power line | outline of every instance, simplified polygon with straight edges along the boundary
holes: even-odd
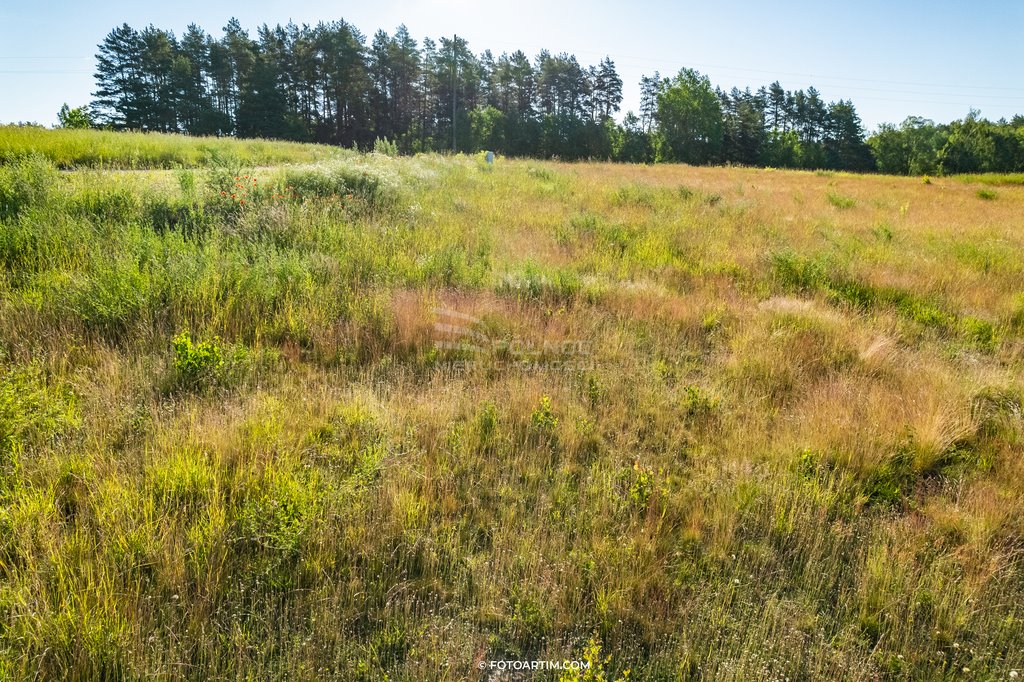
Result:
[[[962,98],[979,98],[1001,100],[1024,100],[1024,95],[1008,95],[940,92],[923,92],[909,91],[904,89],[876,88],[863,86],[817,82],[816,86],[832,88],[841,88],[847,91],[855,91],[889,93],[909,95],[932,96]],[[622,65],[637,68],[641,68],[638,64],[620,63]]]
[[[934,88],[1007,91],[1024,93],[1024,87],[997,86],[968,84],[928,83],[890,80],[808,73],[718,65],[681,59],[669,59],[630,55],[619,55],[614,59],[618,64],[634,68],[642,68],[646,65],[629,62],[645,62],[649,65],[654,64],[689,66],[728,71],[831,80],[930,88]],[[90,60],[94,57],[19,56],[17,57],[0,57],[0,60],[17,61],[44,60]],[[574,50],[574,53],[601,57],[610,56],[607,51]],[[958,96],[954,93],[904,93],[915,94],[950,96]],[[517,44],[500,41],[491,41],[498,44],[513,46]],[[853,86],[845,86],[851,89],[867,90],[872,89]],[[881,92],[904,92],[900,90],[891,90],[875,89]],[[1001,95],[976,95],[980,97],[997,98]],[[27,70],[23,73],[39,73],[43,71]],[[53,72],[68,73],[75,71],[53,70]],[[546,49],[535,45],[528,45],[533,49]],[[15,71],[0,70],[0,73],[15,73]],[[1024,100],[1024,95],[1013,97]]]
[[[822,79],[907,86],[964,89],[997,90],[1024,92],[1024,87],[993,86],[940,83],[928,83],[877,79],[794,72],[727,66],[691,61],[684,59],[668,59],[626,55],[619,55],[613,59],[618,63],[622,60],[645,62],[649,64],[660,64],[671,65],[675,67],[688,66],[695,66],[703,68],[731,71],[771,74],[778,76],[793,76],[805,78],[818,78]],[[606,51],[602,52],[583,50],[574,50],[575,54],[604,57],[610,54]],[[643,68],[643,65],[633,64],[622,64],[636,68]],[[529,45],[531,49],[540,50],[545,48],[535,45]],[[491,41],[510,46],[514,44],[498,41]]]
[[[849,91],[876,93],[890,93],[913,97],[889,97],[870,95],[857,95],[857,100],[876,101],[909,104],[931,104],[949,106],[983,106],[987,108],[1005,108],[1012,111],[1017,105],[1017,101],[1024,101],[1024,95],[1008,95],[980,93],[923,92],[819,82],[819,86],[830,88],[842,88]],[[691,65],[719,70],[797,76],[829,80],[925,87],[966,89],[1014,92],[1024,92],[1024,88],[994,86],[933,84],[821,75],[731,67],[693,62],[686,62]],[[30,69],[0,69],[0,75],[91,75],[93,70],[48,68]],[[455,34],[452,45],[452,150],[457,151],[457,111],[456,76],[457,62],[456,43],[459,38]],[[93,57],[65,57],[32,56],[28,57],[0,57],[0,60],[15,61],[52,60],[91,60]],[[625,56],[626,60],[637,60],[652,63],[681,63],[675,60]],[[619,61],[620,65],[632,68],[644,68],[642,64]],[[921,99],[912,96],[950,98],[960,101]],[[582,50],[577,53],[606,56],[606,53]]]
[[[20,61],[37,60],[90,60],[94,58],[91,56],[77,56],[73,57],[51,56],[0,56],[0,60],[16,60]]]

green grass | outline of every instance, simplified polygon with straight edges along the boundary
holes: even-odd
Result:
[[[239,140],[231,138],[197,137],[157,133],[126,133],[91,130],[52,130],[31,126],[0,125],[0,164],[9,163],[29,153],[41,154],[59,168],[159,169],[200,167],[212,164],[258,166],[288,163],[306,163],[333,158],[338,154],[337,150],[319,145],[263,140]]]
[[[588,660],[592,675],[550,673],[549,679],[947,679],[1004,679],[1024,666],[1024,488],[1021,481],[1024,315],[1020,188],[1006,186],[980,216],[971,188],[910,178],[833,175],[835,197],[857,196],[856,211],[822,200],[819,176],[800,172],[506,161],[487,169],[474,158],[345,153],[314,163],[228,165],[198,156],[193,169],[61,172],[38,152],[0,168],[0,678],[490,679],[476,664],[496,660]]]
[[[856,201],[852,198],[846,197],[831,192],[827,194],[827,198],[830,204],[835,207],[841,209],[848,209],[853,207],[856,205]]]
[[[1020,173],[986,173],[982,174],[966,174],[953,176],[957,179],[965,183],[978,183],[992,185],[1005,185],[1009,186],[1024,185],[1024,174]]]

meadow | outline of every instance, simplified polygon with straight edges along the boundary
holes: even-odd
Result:
[[[209,137],[192,137],[174,134],[69,129],[51,130],[36,126],[0,125],[0,164],[9,164],[28,154],[42,155],[59,169],[94,168],[123,169],[121,170],[191,168],[213,165],[247,164],[256,166],[285,163],[307,163],[334,158],[336,150],[326,146],[290,142]]]
[[[1024,666],[1024,187],[976,178],[919,178],[739,168],[570,163],[430,155],[403,158],[263,142],[263,156],[211,155],[180,137],[153,162],[95,164],[61,161],[59,132],[42,136],[0,165],[0,679],[258,679],[427,680],[498,679],[490,660],[587,660],[590,670],[543,673],[539,680],[805,680],[1012,679]],[[130,148],[138,138],[105,133],[87,144]]]

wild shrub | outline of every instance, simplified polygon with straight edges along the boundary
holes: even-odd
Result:
[[[892,287],[877,287],[850,277],[842,272],[831,269],[823,259],[804,257],[788,251],[772,254],[772,271],[776,282],[785,290],[807,293],[822,292],[833,302],[850,304],[865,311],[878,306],[889,306],[905,317],[926,326],[940,327],[955,330],[957,320],[956,316],[941,309],[938,305],[912,292]]]
[[[854,199],[830,192],[827,195],[828,202],[833,206],[839,209],[848,209],[853,207],[857,204]]]
[[[553,411],[550,396],[543,395],[538,405],[531,414],[530,423],[533,433],[544,439],[553,439],[559,422]]]
[[[43,205],[54,195],[59,179],[59,174],[50,162],[40,154],[34,153],[22,157],[7,166],[0,166],[0,218],[11,219],[30,207]]]
[[[954,316],[942,310],[934,304],[903,291],[890,289],[886,296],[900,313],[912,320],[926,326],[947,326],[952,324],[955,320]]]
[[[853,279],[832,277],[825,287],[829,298],[834,302],[842,302],[863,310],[870,309],[879,299],[879,292],[873,287]]]
[[[226,194],[231,194],[240,178],[248,172],[240,158],[232,154],[220,154],[213,157],[205,173],[205,184],[208,192],[214,196],[222,196]]]
[[[395,198],[386,189],[380,177],[370,171],[343,165],[334,164],[310,168],[290,169],[285,172],[283,184],[291,189],[299,199],[334,200],[343,202],[357,199],[371,207],[383,207]]]
[[[894,233],[890,225],[886,223],[882,223],[872,229],[872,233],[878,241],[885,242],[891,242],[894,237]]]
[[[181,169],[175,173],[177,179],[179,188],[183,196],[188,198],[192,198],[196,195],[197,185],[196,176],[195,172],[189,169]]]
[[[592,411],[595,410],[606,392],[597,377],[593,375],[588,375],[585,390],[587,401]]]
[[[631,669],[624,668],[618,676],[608,669],[612,661],[612,655],[602,656],[602,647],[596,635],[589,639],[587,644],[583,651],[582,659],[585,664],[577,667],[567,667],[558,678],[558,682],[628,682],[631,678]]]
[[[981,199],[991,201],[997,199],[997,194],[994,190],[986,189],[980,189],[976,191],[976,196]]]
[[[201,237],[209,232],[211,221],[205,212],[202,204],[194,201],[184,201],[164,196],[151,196],[146,200],[144,210],[155,232],[159,234],[172,231],[180,233],[185,237]]]
[[[994,351],[998,344],[998,340],[994,326],[990,323],[972,316],[966,316],[961,319],[959,323],[961,332],[968,342],[974,345],[983,351],[990,352]]]
[[[396,157],[400,154],[396,142],[388,139],[379,137],[375,139],[373,150],[374,153],[392,157]]]
[[[551,169],[545,167],[529,166],[526,170],[527,174],[534,178],[544,181],[551,182],[558,178],[557,174]]]
[[[795,463],[795,467],[798,474],[806,480],[812,480],[818,477],[821,473],[823,468],[826,468],[826,463],[821,454],[811,448],[806,448],[801,451],[799,456]]]
[[[70,312],[82,322],[88,330],[111,340],[118,340],[142,319],[148,307],[151,281],[149,277],[140,270],[138,263],[126,258],[109,261],[97,258],[88,271],[80,274],[73,280],[67,302]]]
[[[88,183],[79,188],[68,197],[67,203],[69,213],[91,220],[94,224],[106,226],[110,224],[123,224],[139,217],[144,198],[134,189],[121,185],[112,186],[98,183]]]
[[[914,457],[913,448],[909,443],[898,447],[878,466],[870,472],[862,484],[863,488],[863,493],[868,503],[883,506],[890,506],[898,504],[911,492],[916,479],[914,471]]]
[[[315,510],[315,496],[309,488],[289,472],[268,469],[246,490],[244,500],[238,514],[238,522],[243,540],[262,549],[285,554],[294,554],[305,537]]]
[[[186,387],[196,387],[216,381],[224,365],[224,352],[218,340],[194,342],[187,331],[182,331],[171,341],[174,353],[174,370],[176,374],[177,383]]]
[[[634,510],[642,510],[646,509],[655,490],[655,474],[651,467],[642,465],[638,459],[632,466],[621,470],[618,475],[618,482],[623,501],[630,508]]]
[[[694,421],[698,421],[706,419],[717,411],[719,404],[718,400],[700,387],[695,385],[687,385],[684,389],[684,393],[681,402],[681,408],[683,413],[686,418]]]
[[[799,255],[792,251],[782,251],[772,254],[771,259],[773,276],[783,289],[804,292],[814,291],[827,281],[827,271],[823,264],[818,260]]]
[[[962,470],[966,467],[987,466],[976,454],[973,436],[952,442],[940,452],[924,452],[922,444],[911,437],[895,446],[893,452],[860,480],[865,501],[870,505],[893,506],[901,504],[913,494],[915,485],[926,478],[949,473],[952,466]]]

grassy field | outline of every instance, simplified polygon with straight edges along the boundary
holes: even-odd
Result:
[[[1024,665],[1024,188],[933,179],[736,169],[539,162],[348,154],[320,164],[251,169],[220,164],[205,170],[59,173],[42,157],[23,158],[0,169],[0,678],[332,679],[361,680],[496,679],[489,660],[586,660],[590,677],[550,671],[539,678],[763,680],[1011,679]]]
[[[248,164],[258,166],[285,163],[307,163],[335,158],[338,154],[335,149],[318,145],[266,140],[239,140],[231,138],[199,137],[157,133],[133,133],[92,130],[51,130],[34,126],[0,125],[0,164],[10,163],[30,153],[41,154],[59,168],[154,169],[193,168],[214,165]]]

